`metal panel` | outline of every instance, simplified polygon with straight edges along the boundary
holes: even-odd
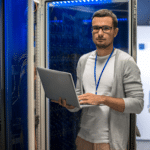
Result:
[[[36,68],[38,66],[40,66],[40,44],[41,46],[40,39],[40,28],[41,30],[40,26],[41,27],[40,23],[41,19],[40,12],[40,5],[38,5],[37,14],[37,22],[35,34],[36,34],[35,37],[36,44],[35,51],[35,64]],[[36,91],[36,99],[35,103],[36,109],[36,115],[38,115],[40,120],[41,116],[40,115],[40,103],[41,87],[40,80],[37,74],[36,81],[36,87],[35,85]],[[41,138],[40,133],[41,135],[40,130],[40,126],[41,126],[39,123],[36,129],[37,145],[38,149],[40,149],[40,136]]]
[[[50,100],[46,98],[46,150],[50,150],[50,114],[49,116],[50,109],[49,104],[50,106]]]
[[[50,101],[47,97],[46,100],[46,150],[49,150],[50,148],[50,114],[49,116],[50,108]],[[49,68],[49,62],[48,64],[49,60],[49,56],[48,58],[49,54],[48,52],[50,52],[46,50],[46,68]],[[47,20],[45,20],[46,24],[46,32],[47,30],[45,38],[46,36],[47,38],[47,34],[51,31],[49,31],[48,23],[49,25],[49,20],[45,19]],[[46,43],[47,49],[49,46],[49,40],[51,39],[46,38]],[[46,19],[47,17],[49,18],[49,14],[47,14],[47,12],[49,8],[49,6],[48,8],[46,4],[46,13],[45,11],[46,15]]]
[[[46,48],[45,41],[46,41],[45,36],[45,16],[44,18],[45,14],[45,7],[42,6],[44,6],[44,2],[45,1],[41,2],[41,14],[39,15],[43,16],[41,18],[41,24],[40,39],[41,43],[40,47],[41,46],[39,51],[40,53],[40,66],[42,67],[46,67],[46,62],[45,64],[46,58],[45,46]],[[41,112],[40,117],[41,133],[41,149],[44,150],[45,150],[45,142],[46,144],[45,136],[46,132],[45,134],[45,126],[46,128],[45,121],[46,116],[45,112],[46,114],[45,105],[46,104],[45,101],[46,103],[45,99],[45,95],[43,87],[41,87],[41,95],[40,104]]]
[[[39,122],[40,122],[38,126],[37,125],[37,129],[36,133],[37,137],[38,150],[45,150],[46,142],[45,138],[46,134],[46,123],[45,125],[46,119],[46,103],[44,91],[42,86],[40,80],[39,76],[37,74],[36,83],[36,115],[39,115]],[[46,59],[45,48],[45,42],[46,40],[44,35],[45,33],[45,20],[44,16],[45,10],[44,3],[46,2],[41,0],[38,6],[37,15],[37,20],[36,37],[36,45],[35,58],[36,58],[35,62],[36,66],[45,67],[46,67],[46,63],[45,57]]]
[[[33,36],[34,32],[33,23],[33,0],[28,0],[28,149],[31,150],[35,149],[35,136],[34,138],[35,125],[34,108],[34,41]]]
[[[135,61],[137,61],[137,0],[132,0],[132,22],[131,20],[132,26],[132,55]]]
[[[131,0],[130,3],[130,28],[129,33],[131,34],[130,37],[131,42],[130,43],[130,55],[134,58],[135,62],[137,57],[136,51],[137,53],[137,43],[136,45],[137,41],[137,0]],[[136,123],[136,114],[130,114],[130,135],[129,146],[129,150],[136,150],[136,135],[135,131]]]
[[[131,49],[132,43],[132,31],[131,33],[132,27],[131,29],[132,25],[132,22],[131,24],[132,18],[132,4],[131,6],[132,2],[133,1],[129,1],[129,5],[128,3],[129,7],[128,5],[129,9],[129,17],[128,15],[129,21],[129,25],[128,23],[129,29],[129,38],[128,36],[129,40],[129,47],[128,45],[129,49],[129,53],[131,56],[131,51],[132,47]]]
[[[37,20],[36,33],[36,37],[35,41],[36,40],[35,55],[35,62],[36,66],[39,66],[40,64],[40,58],[39,60],[40,55],[39,51],[38,51],[40,47],[40,38],[39,38],[40,36],[39,31],[40,33],[39,29],[40,31],[40,10],[38,7],[37,12]],[[35,86],[36,90],[36,102],[35,100],[36,104],[35,102],[36,110],[36,115],[38,115],[40,120],[40,93],[41,93],[40,90],[41,89],[40,86],[41,86],[40,84],[40,80],[38,76],[36,78],[36,88]],[[38,150],[40,147],[40,125],[39,123],[36,130],[37,144]]]

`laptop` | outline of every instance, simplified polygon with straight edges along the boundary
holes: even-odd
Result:
[[[66,103],[69,105],[72,105],[79,108],[88,107],[92,107],[97,105],[84,104],[80,104],[78,98],[78,97],[75,91],[75,88],[73,80],[71,73],[65,72],[49,69],[37,67],[37,70],[39,74],[41,80],[45,93],[46,97],[50,99],[56,100],[56,102],[59,98],[60,96],[62,99],[66,99]]]

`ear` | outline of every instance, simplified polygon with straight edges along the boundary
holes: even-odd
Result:
[[[114,31],[114,39],[116,37],[119,31],[119,28],[115,28]]]

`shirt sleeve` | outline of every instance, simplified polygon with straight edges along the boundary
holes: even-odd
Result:
[[[132,57],[130,57],[125,64],[124,69],[123,83],[125,92],[125,98],[123,98],[125,103],[125,108],[124,113],[132,113],[139,114],[143,110],[144,104],[144,97],[142,85],[141,81],[140,72],[140,71],[137,65]]]

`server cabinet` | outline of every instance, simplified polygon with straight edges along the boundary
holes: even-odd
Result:
[[[3,33],[4,29],[4,2],[1,0],[0,1],[0,23],[1,21],[0,26],[0,148],[1,150],[5,150],[5,104],[4,89],[4,31]]]
[[[59,1],[46,1],[42,0],[40,4],[38,15],[37,38],[38,43],[36,51],[36,58],[38,66],[45,67],[62,71],[66,71],[72,73],[74,81],[76,83],[76,67],[78,59],[81,55],[86,53],[95,49],[95,46],[92,41],[91,26],[91,18],[94,12],[97,10],[104,8],[112,10],[118,17],[118,22],[119,32],[114,42],[114,47],[119,48],[132,55],[136,60],[136,1],[134,0],[130,1],[126,0],[93,0]],[[56,104],[52,103],[47,99],[45,99],[45,96],[39,80],[37,80],[37,85],[36,92],[38,93],[43,92],[37,98],[37,105],[38,107],[42,100],[42,104],[46,103],[46,115],[45,113],[46,120],[45,124],[46,128],[46,138],[47,143],[46,148],[49,149],[75,149],[75,141],[79,128],[78,126],[80,118],[80,111],[76,113],[71,113],[67,110]],[[132,114],[130,124],[131,122],[130,141],[130,145],[129,149],[135,149],[135,116],[136,115]],[[38,112],[36,112],[40,115],[45,115]],[[38,143],[43,143],[40,139]],[[40,134],[45,134],[45,133],[40,132]]]
[[[6,150],[27,150],[28,148],[28,134],[27,113],[27,60],[28,56],[27,51],[27,14],[28,10],[27,7],[28,5],[27,0],[21,1],[23,0],[18,0],[14,2],[13,0],[5,0],[4,2],[5,24],[4,28],[5,40],[4,38],[5,45],[4,49],[5,57],[5,103],[6,125]]]

